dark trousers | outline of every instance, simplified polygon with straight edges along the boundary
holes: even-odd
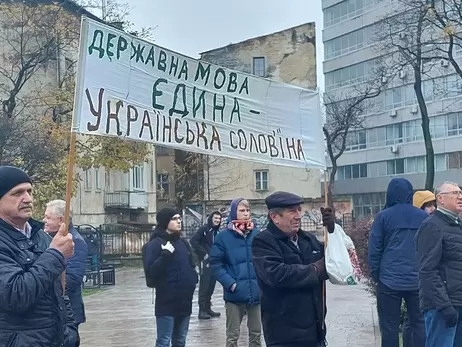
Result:
[[[211,306],[211,298],[213,294],[215,288],[216,282],[211,266],[209,266],[208,260],[205,260],[202,265],[202,273],[200,277],[199,288],[198,300],[199,304],[199,309],[204,311],[210,310]]]
[[[399,347],[399,328],[401,317],[401,306],[403,298],[406,304],[413,345],[409,347],[420,347],[425,346],[425,325],[423,315],[420,310],[419,303],[419,296],[418,291],[396,291],[379,282],[377,288],[377,304],[380,328],[382,337],[382,347]]]

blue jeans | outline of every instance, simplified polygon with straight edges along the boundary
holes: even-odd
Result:
[[[457,326],[450,328],[446,327],[442,314],[436,310],[429,310],[424,313],[426,330],[426,343],[425,347],[462,347],[462,307],[457,307],[455,308],[459,315]]]
[[[157,338],[155,347],[184,347],[186,344],[186,340],[189,327],[190,317],[189,315],[187,316],[179,316],[175,317],[169,316],[156,316]]]

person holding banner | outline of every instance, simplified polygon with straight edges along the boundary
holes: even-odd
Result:
[[[269,211],[268,216],[269,221],[266,228],[255,237],[252,248],[253,262],[262,293],[261,298],[261,309],[264,335],[267,347],[322,347],[326,345],[326,333],[324,321],[326,310],[325,298],[323,294],[323,284],[328,278],[325,266],[324,255],[324,245],[318,240],[314,234],[300,230],[301,223],[303,198],[289,192],[276,192],[266,197],[265,202]],[[331,209],[323,209],[323,223],[327,228],[332,233],[335,219]]]
[[[66,226],[62,224],[53,240],[42,228],[42,224],[31,218],[33,205],[32,190],[32,181],[24,171],[12,166],[0,166],[0,346],[70,347],[79,346],[79,337],[68,297],[64,295],[60,276],[66,268],[66,260],[73,256],[74,244],[71,234],[64,235]]]

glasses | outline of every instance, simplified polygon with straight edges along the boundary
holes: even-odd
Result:
[[[454,190],[456,191],[442,192],[441,191],[440,195],[455,195],[459,196],[462,195],[462,191],[460,190]]]

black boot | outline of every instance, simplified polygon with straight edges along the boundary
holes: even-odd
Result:
[[[210,309],[207,311],[208,315],[210,315],[212,318],[216,318],[221,316],[221,313],[213,311],[214,310]]]
[[[199,309],[198,319],[201,320],[206,320],[211,318],[211,316],[207,311],[202,308]]]

